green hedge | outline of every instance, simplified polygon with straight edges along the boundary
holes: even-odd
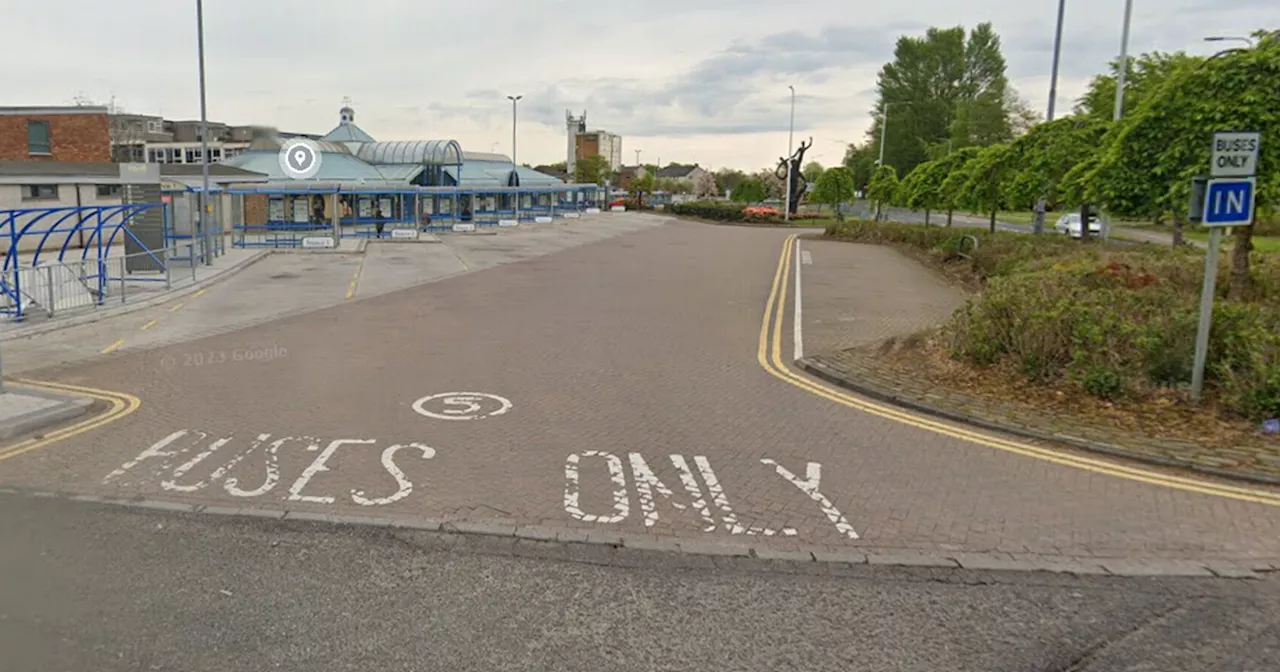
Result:
[[[746,221],[745,204],[703,201],[695,202],[675,204],[670,206],[670,210],[673,214],[687,216],[716,221]]]
[[[859,221],[827,228],[831,237],[869,242],[899,244],[930,252],[938,260],[967,264],[987,282],[983,291],[966,302],[942,328],[943,341],[953,358],[976,366],[1011,365],[1029,380],[1046,383],[1066,380],[1079,384],[1085,392],[1104,399],[1141,398],[1160,390],[1184,388],[1190,382],[1204,252],[1150,245],[1119,248],[1068,240],[1063,237]],[[1226,408],[1252,420],[1280,417],[1280,262],[1259,254],[1253,270],[1260,293],[1249,302],[1217,300],[1205,381]],[[966,234],[980,241],[971,261],[955,258],[956,242]],[[1225,262],[1218,286],[1225,292],[1227,268]]]
[[[712,201],[700,201],[671,205],[667,210],[673,214],[699,218],[714,221],[722,221],[764,223],[783,223],[786,219],[779,208],[778,214],[770,214],[748,212],[752,205],[739,203]],[[799,221],[821,219],[820,215],[808,212],[799,212],[791,217],[791,221]]]

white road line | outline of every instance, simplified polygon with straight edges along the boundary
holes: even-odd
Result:
[[[795,264],[795,270],[794,324],[793,329],[794,360],[800,360],[803,356],[802,317],[801,272],[801,264]],[[800,253],[800,241],[797,237],[795,241],[797,256],[807,257],[808,252]]]
[[[812,260],[811,253],[808,251],[803,251],[801,254],[801,262],[806,265],[812,265]]]

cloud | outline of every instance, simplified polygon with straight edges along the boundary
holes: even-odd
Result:
[[[860,141],[869,125],[877,74],[900,35],[922,35],[929,25],[971,27],[989,17],[1001,36],[1011,81],[1037,110],[1047,96],[1055,17],[1054,2],[914,0],[910,3],[851,3],[847,0],[690,0],[602,1],[587,7],[574,0],[470,0],[464,3],[426,3],[419,0],[217,0],[204,3],[209,114],[216,121],[273,125],[293,131],[325,132],[335,125],[342,96],[352,96],[359,123],[376,138],[395,139],[452,137],[475,149],[510,151],[512,93],[525,95],[519,104],[520,156],[555,161],[565,154],[564,110],[587,111],[589,126],[622,134],[626,146],[674,160],[746,168],[769,164],[786,149],[791,84],[796,87],[796,137],[818,136],[816,151],[838,152],[834,138]],[[169,0],[41,0],[0,0],[6,38],[0,43],[0,74],[8,104],[66,104],[80,92],[103,101],[113,96],[131,110],[184,118],[198,117],[194,3]],[[1186,50],[1209,54],[1217,49],[1200,41],[1205,34],[1245,34],[1274,21],[1274,0],[1168,0],[1135,4],[1130,52]],[[1063,111],[1119,50],[1122,4],[1111,0],[1068,0],[1057,108]]]

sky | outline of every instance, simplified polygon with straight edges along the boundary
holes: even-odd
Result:
[[[352,99],[358,125],[378,140],[456,139],[465,150],[511,154],[513,109],[507,95],[522,95],[516,111],[517,160],[534,165],[565,160],[567,150],[565,111],[586,112],[588,127],[623,135],[623,162],[678,162],[751,171],[773,166],[788,152],[791,91],[795,87],[794,144],[814,138],[806,160],[838,164],[846,142],[862,141],[870,124],[877,75],[900,35],[922,35],[927,27],[972,26],[990,20],[1001,37],[1011,83],[1035,111],[1047,108],[1057,3],[1053,0],[903,0],[885,3],[850,0],[598,0],[593,3],[564,0],[469,0],[462,2],[404,0],[207,0],[204,11],[208,117],[228,124],[264,124],[294,132],[323,133],[335,126],[344,96]],[[66,105],[81,97],[171,119],[199,119],[196,0],[0,0],[0,105]],[[1245,35],[1276,20],[1273,0],[1135,0],[1129,53],[1157,50],[1212,54],[1221,46],[1202,42],[1206,35]],[[1092,77],[1120,53],[1122,0],[1067,0],[1057,105],[1060,114],[1069,111]]]

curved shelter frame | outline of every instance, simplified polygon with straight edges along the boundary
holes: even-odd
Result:
[[[69,276],[101,305],[108,293],[108,285],[115,280],[123,281],[130,268],[122,261],[116,278],[108,274],[113,247],[119,239],[140,251],[135,255],[145,257],[150,270],[166,271],[167,256],[164,251],[151,248],[132,231],[129,225],[138,217],[149,211],[161,209],[165,246],[168,244],[169,222],[168,207],[163,203],[9,209],[0,211],[0,243],[6,244],[0,275],[0,314],[7,314],[18,320],[23,319],[25,309],[31,304],[45,305],[50,312],[57,301],[54,275]],[[50,261],[49,256],[56,248],[56,256]],[[165,281],[160,277],[149,280]]]

